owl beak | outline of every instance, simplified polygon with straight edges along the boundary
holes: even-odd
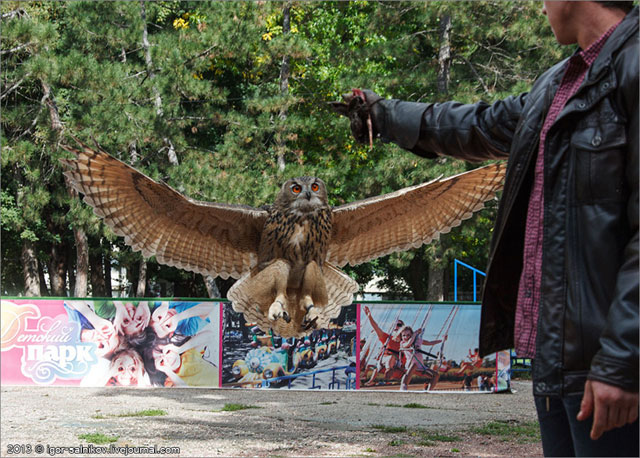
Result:
[[[307,200],[310,200],[311,198],[311,192],[307,191],[305,193],[305,198],[306,196]]]

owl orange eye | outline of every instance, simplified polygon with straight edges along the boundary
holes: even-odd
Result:
[[[314,183],[311,185],[311,189],[313,192],[317,192],[319,189],[319,185],[316,183]]]
[[[291,189],[294,194],[297,194],[301,192],[302,188],[300,185],[295,184],[291,186]]]

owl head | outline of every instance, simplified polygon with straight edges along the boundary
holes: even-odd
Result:
[[[328,207],[327,195],[325,183],[320,178],[304,176],[290,179],[284,183],[276,199],[275,203],[281,210],[288,211],[292,211],[302,214],[312,212],[319,209]]]

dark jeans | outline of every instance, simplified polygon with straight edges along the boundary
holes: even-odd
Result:
[[[592,424],[593,417],[583,421],[578,421],[576,417],[580,409],[582,394],[559,397],[534,396],[539,420],[544,456],[549,457],[594,456],[639,457],[639,425],[637,420],[632,424],[606,432],[596,442],[589,437]]]

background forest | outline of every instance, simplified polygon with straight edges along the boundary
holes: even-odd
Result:
[[[287,177],[316,174],[327,183],[332,204],[336,205],[474,168],[479,165],[444,158],[426,161],[391,144],[359,145],[351,138],[347,120],[332,113],[327,105],[354,87],[369,88],[386,97],[425,102],[450,100],[490,102],[528,90],[539,73],[571,51],[557,46],[538,2],[178,2],[3,2],[1,6],[1,222],[1,294],[36,296],[134,296],[223,297],[232,283],[162,266],[133,252],[98,219],[66,182],[58,159],[69,154],[59,147],[72,135],[89,144],[97,141],[104,150],[195,199],[259,205],[270,202]],[[489,203],[488,208],[430,245],[346,270],[362,285],[377,277],[391,297],[420,300],[450,300],[454,257],[484,270],[496,202]],[[112,271],[123,276],[112,291]],[[464,289],[471,290],[471,277],[462,280]]]

